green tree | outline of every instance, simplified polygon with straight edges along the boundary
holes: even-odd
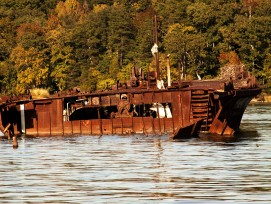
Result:
[[[192,75],[197,71],[203,72],[203,70],[199,68],[203,68],[204,64],[205,50],[204,52],[205,44],[205,39],[202,34],[197,32],[195,28],[191,26],[187,26],[179,24],[173,24],[169,29],[164,41],[165,51],[172,55],[171,58],[173,59],[172,62],[176,65],[180,61],[184,69]]]
[[[154,43],[153,26],[153,22],[154,12],[152,8],[149,8],[143,12],[137,13],[134,19],[134,23],[136,31],[135,46],[134,50],[133,51],[133,62],[134,64],[138,64],[146,73],[148,65],[149,64],[152,58],[151,49]]]
[[[122,66],[126,57],[126,59],[132,58],[132,56],[130,56],[132,50],[135,37],[134,34],[134,28],[132,22],[132,17],[131,15],[125,7],[120,5],[114,5],[109,13],[108,20],[108,42],[107,47],[108,51],[112,53],[117,52],[118,56],[119,65]]]
[[[18,47],[14,48],[11,54],[11,59],[17,72],[17,82],[16,91],[19,93],[24,93],[29,89],[33,88],[34,87],[46,87],[47,85],[48,76],[49,70],[47,62],[47,57],[43,52],[38,50],[38,49],[31,47],[31,48],[27,50],[25,49],[21,46],[16,46]]]
[[[0,93],[7,94],[17,93],[15,88],[17,83],[16,81],[17,75],[16,71],[12,65],[13,64],[11,64],[7,62],[3,61],[4,62],[0,62]]]

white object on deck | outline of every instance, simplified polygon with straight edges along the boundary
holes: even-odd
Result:
[[[20,104],[20,108],[21,120],[21,129],[22,133],[26,134],[24,133],[26,133],[25,130],[25,115],[24,104]]]
[[[171,110],[170,109],[168,105],[165,106],[165,108],[162,104],[158,103],[158,106],[155,102],[153,105],[154,106],[150,108],[150,110],[155,111],[157,112],[157,108],[159,112],[159,118],[172,118]],[[158,115],[157,116],[158,118]]]

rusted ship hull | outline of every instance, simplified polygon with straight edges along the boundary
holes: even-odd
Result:
[[[153,88],[149,89],[140,88],[134,89],[124,89],[98,93],[69,95],[63,96],[54,96],[44,99],[15,99],[10,98],[2,99],[0,121],[0,130],[7,135],[17,135],[22,134],[43,136],[64,135],[100,135],[123,134],[142,134],[151,135],[168,134],[175,138],[184,138],[197,135],[199,131],[223,135],[233,135],[236,130],[238,130],[244,112],[250,100],[261,92],[260,88],[252,88],[232,90],[227,90],[227,86],[225,82],[217,81],[202,81],[198,82],[189,82],[180,84],[174,88],[162,89]]]

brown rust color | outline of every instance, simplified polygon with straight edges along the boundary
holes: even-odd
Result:
[[[174,84],[170,87],[163,89],[140,87],[127,89],[127,88],[95,93],[53,96],[45,99],[17,98],[4,98],[5,102],[0,103],[1,112],[0,117],[0,130],[3,132],[9,130],[12,135],[26,134],[31,135],[45,136],[62,135],[101,135],[142,133],[147,135],[170,134],[175,134],[179,132],[186,134],[184,129],[191,133],[187,136],[194,136],[198,134],[192,134],[190,129],[194,127],[201,131],[223,135],[233,135],[236,130],[238,130],[244,111],[251,99],[261,92],[260,88],[254,87],[242,88],[238,89],[228,88],[230,85],[225,81],[213,81],[197,81],[185,82]]]

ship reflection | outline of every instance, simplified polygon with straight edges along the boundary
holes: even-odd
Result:
[[[184,139],[177,139],[172,141],[177,142],[186,142],[190,140],[196,141],[199,142],[214,142],[219,144],[232,145],[240,143],[238,142],[251,141],[256,141],[260,140],[260,136],[257,130],[241,130],[237,132],[232,136],[225,136],[216,134],[202,133],[196,138]]]
[[[200,134],[198,139],[202,141],[206,141],[224,143],[236,143],[246,141],[256,141],[260,139],[260,135],[259,135],[258,131],[254,130],[241,130],[237,132],[232,136],[224,136],[212,134]]]

